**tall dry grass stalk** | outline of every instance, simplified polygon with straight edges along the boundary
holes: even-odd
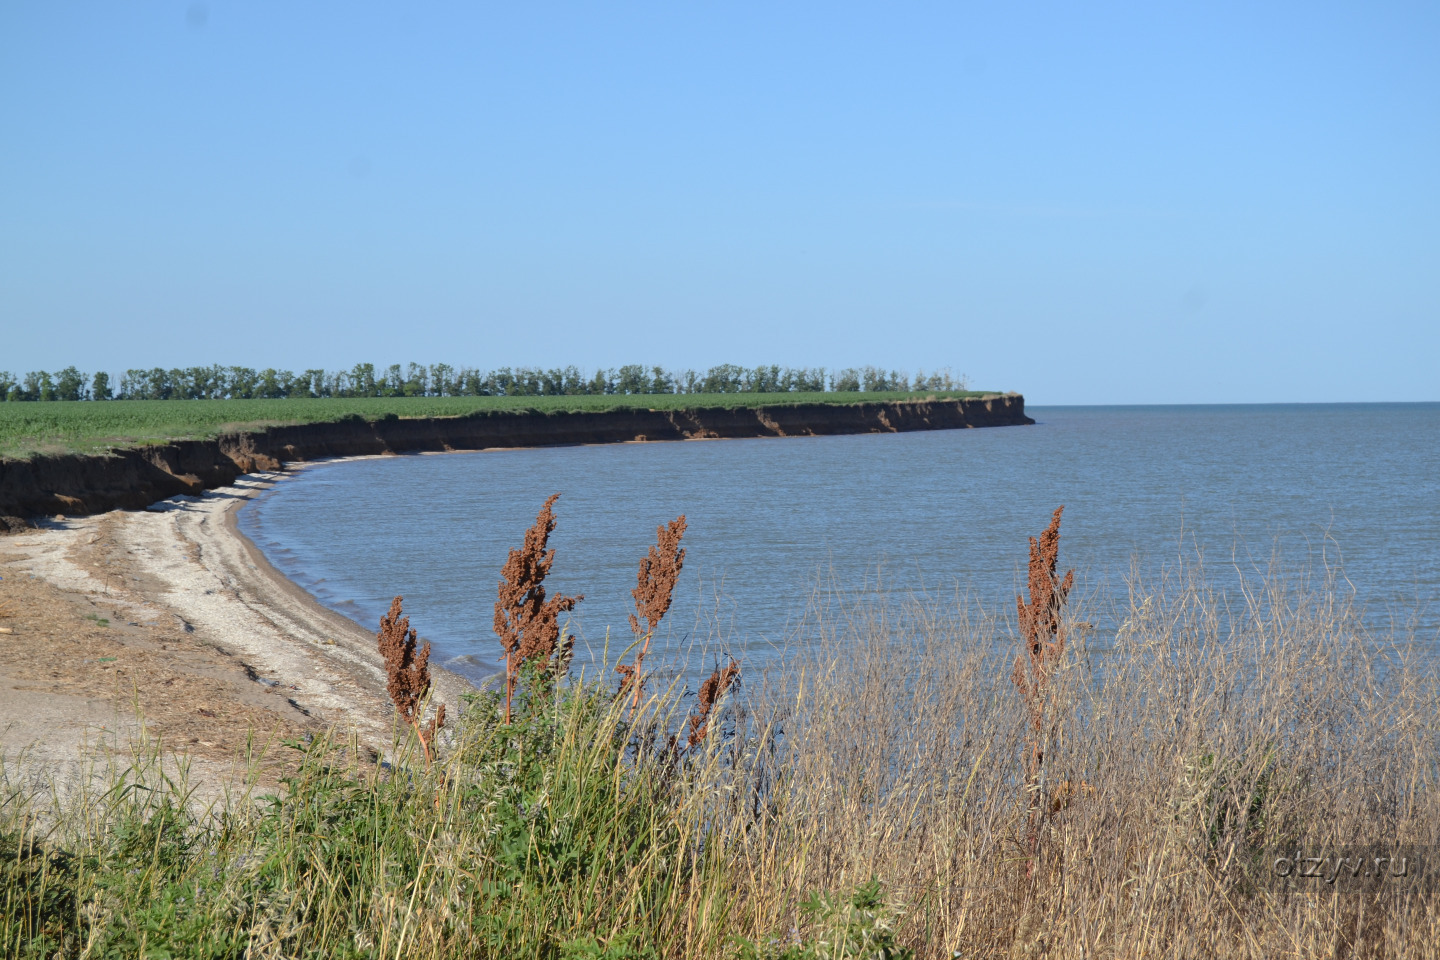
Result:
[[[520,550],[510,550],[498,586],[498,598],[494,608],[494,629],[503,647],[506,670],[505,715],[507,724],[512,716],[512,703],[522,666],[529,664],[543,674],[553,677],[563,672],[569,656],[569,643],[562,641],[558,615],[573,609],[584,595],[547,597],[543,582],[554,562],[555,550],[547,550],[548,538],[556,526],[552,506],[561,494],[555,493],[545,501],[533,526],[527,530]]]
[[[1029,539],[1028,587],[1030,598],[1028,604],[1020,594],[1016,596],[1017,619],[1024,650],[1016,659],[1012,671],[1012,682],[1019,692],[1029,722],[1024,760],[1027,819],[1025,876],[1033,878],[1040,837],[1041,819],[1047,812],[1044,760],[1046,745],[1053,736],[1053,713],[1052,680],[1064,658],[1066,638],[1062,614],[1074,581],[1074,570],[1068,571],[1062,581],[1057,575],[1062,505],[1055,510],[1050,523],[1038,539]]]
[[[1440,693],[1431,649],[1422,660],[1404,638],[1372,636],[1335,582],[1312,586],[1278,574],[1222,592],[1196,567],[1179,565],[1153,584],[1136,578],[1111,646],[1090,651],[1072,642],[1047,669],[1047,690],[1067,707],[1045,715],[1044,764],[1053,782],[1087,783],[1084,803],[1052,802],[1031,850],[1033,711],[1007,688],[1002,625],[969,611],[923,601],[854,603],[821,625],[818,638],[784,674],[749,684],[748,717],[727,797],[739,797],[727,835],[738,876],[735,913],[751,929],[787,930],[808,890],[840,890],[877,876],[906,908],[898,929],[919,956],[1102,957],[1434,957],[1440,954],[1440,899],[1436,878],[1357,893],[1293,892],[1267,872],[1277,849],[1315,856],[1363,847],[1440,851]],[[1031,880],[1017,881],[1016,863],[1034,860]],[[1053,577],[1042,541],[1040,573]]]
[[[644,683],[643,664],[656,630],[670,607],[675,587],[682,569],[686,553],[680,542],[686,529],[686,519],[683,514],[674,521],[657,527],[657,541],[639,562],[636,588],[631,592],[635,602],[635,613],[629,614],[629,624],[640,646],[634,664],[618,664],[616,670],[621,676],[621,692],[631,691],[631,717],[639,705]]]
[[[717,668],[701,685],[697,694],[697,703],[695,711],[688,721],[687,746],[691,748],[699,746],[707,736],[711,716],[716,706],[740,677],[740,664],[732,657],[730,661],[724,668]]]
[[[425,699],[431,688],[431,679],[428,667],[430,648],[428,641],[417,649],[417,631],[409,627],[409,618],[402,616],[402,597],[396,596],[387,614],[382,616],[377,636],[379,651],[384,659],[387,675],[387,691],[402,721],[414,730],[422,748],[427,768],[431,764],[433,739],[445,723],[445,704],[440,704],[429,723],[423,723]]]

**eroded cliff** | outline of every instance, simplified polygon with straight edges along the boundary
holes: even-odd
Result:
[[[516,412],[480,413],[462,417],[364,419],[357,417],[333,422],[274,427],[202,440],[183,440],[94,455],[62,455],[0,461],[0,515],[87,514],[119,508],[137,509],[167,497],[223,486],[246,472],[281,469],[285,463],[343,456],[613,442],[826,435],[895,432],[1029,424],[1022,395],[852,404],[813,403],[762,407],[710,407],[676,411],[634,410],[560,413]]]

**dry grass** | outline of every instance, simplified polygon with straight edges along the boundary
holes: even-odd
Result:
[[[687,746],[691,748],[699,746],[708,734],[711,715],[718,704],[738,679],[740,674],[739,662],[732,658],[727,666],[715,670],[701,685],[697,694],[697,704],[694,712],[688,721]]]
[[[1113,648],[1101,654],[1071,647],[1051,675],[1046,771],[1058,785],[1043,821],[1036,868],[1030,881],[1014,865],[1034,855],[1027,841],[1034,794],[1028,782],[1032,714],[1005,684],[1000,624],[919,601],[906,610],[858,604],[825,626],[823,641],[782,677],[751,688],[750,715],[783,718],[784,737],[767,739],[752,723],[753,748],[745,755],[747,789],[763,799],[763,814],[732,829],[739,914],[748,928],[785,930],[806,891],[843,889],[877,876],[906,907],[900,935],[922,956],[1101,957],[1432,957],[1440,955],[1440,905],[1434,879],[1336,895],[1318,882],[1298,893],[1270,876],[1275,849],[1317,856],[1352,848],[1440,850],[1440,779],[1436,735],[1440,707],[1433,658],[1423,663],[1403,644],[1369,636],[1341,593],[1328,584],[1310,591],[1279,575],[1238,588],[1233,609],[1198,570],[1180,568],[1155,585],[1136,582]]]
[[[568,665],[569,643],[562,641],[558,615],[573,609],[584,596],[547,598],[543,582],[553,564],[555,552],[547,549],[548,538],[555,525],[553,506],[561,494],[556,493],[545,501],[533,526],[527,530],[521,549],[509,551],[507,561],[502,570],[494,616],[494,628],[504,650],[506,667],[505,710],[506,722],[510,720],[514,697],[523,667],[527,665],[553,678],[564,672]]]
[[[785,665],[734,690],[737,663],[711,674],[689,719],[673,691],[652,692],[633,713],[629,699],[543,671],[525,675],[555,695],[517,698],[514,718],[501,691],[476,694],[429,771],[398,765],[355,778],[316,742],[287,796],[255,813],[238,806],[171,853],[147,832],[133,852],[106,852],[124,830],[96,818],[29,848],[24,800],[0,796],[0,836],[8,845],[0,941],[21,945],[47,922],[64,957],[151,928],[171,939],[230,937],[206,956],[729,957],[799,960],[842,957],[1173,958],[1440,957],[1440,901],[1432,856],[1440,847],[1440,692],[1431,649],[1367,633],[1343,590],[1275,573],[1222,590],[1197,567],[1173,566],[1154,582],[1136,578],[1109,645],[1088,650],[1073,608],[1044,598],[1057,585],[1054,544],[1037,540],[1027,611],[1014,626],[962,604],[874,599],[835,602]],[[1276,855],[1320,857],[1355,849],[1422,856],[1411,875],[1355,888],[1274,876]],[[37,878],[60,841],[81,854],[72,887],[118,917],[147,911],[147,924],[112,924],[103,935],[82,910],[51,912]],[[1044,663],[1041,784],[1033,782],[1034,711],[1012,682],[1016,650],[1028,664],[1036,636],[1053,646]],[[549,501],[532,531],[512,585],[537,585],[551,564]],[[110,791],[106,797],[151,798],[151,791]]]
[[[1050,523],[1040,537],[1029,540],[1028,586],[1031,600],[1027,603],[1021,595],[1016,596],[1017,619],[1023,647],[1012,669],[1012,682],[1020,694],[1029,722],[1024,762],[1027,811],[1025,877],[1033,881],[1039,850],[1042,821],[1049,807],[1068,804],[1071,795],[1067,780],[1063,804],[1058,796],[1047,803],[1044,762],[1047,745],[1056,733],[1050,691],[1053,678],[1064,662],[1066,635],[1062,611],[1075,582],[1073,569],[1061,581],[1057,575],[1062,506],[1055,510]]]
[[[621,691],[631,690],[631,717],[639,705],[644,685],[643,664],[655,632],[671,605],[674,590],[683,567],[686,551],[679,545],[686,528],[686,518],[683,514],[674,521],[657,527],[657,542],[639,562],[636,587],[632,593],[637,611],[629,616],[629,624],[639,646],[634,664],[618,664],[616,670],[621,676]]]
[[[409,627],[409,617],[402,617],[402,597],[396,596],[386,616],[382,615],[377,636],[379,651],[385,663],[387,675],[387,690],[402,722],[414,730],[421,746],[427,768],[431,763],[433,742],[436,734],[444,725],[446,708],[443,703],[438,706],[435,714],[428,724],[423,722],[426,700],[431,688],[431,679],[428,667],[431,646],[427,641],[417,650],[417,631]]]

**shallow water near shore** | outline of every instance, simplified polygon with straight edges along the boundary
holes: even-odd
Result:
[[[637,567],[659,524],[685,513],[687,561],[656,659],[703,670],[724,654],[762,668],[786,640],[807,635],[807,612],[835,591],[852,598],[924,590],[931,599],[973,602],[1003,616],[1024,580],[1028,538],[1042,531],[1056,505],[1065,504],[1060,562],[1077,570],[1079,602],[1102,648],[1133,568],[1154,573],[1166,562],[1202,559],[1207,578],[1222,589],[1277,562],[1282,573],[1318,582],[1330,570],[1363,608],[1367,625],[1383,633],[1395,628],[1434,650],[1440,622],[1440,403],[1030,408],[1036,426],[897,434],[563,447],[353,460],[310,465],[240,510],[239,526],[278,568],[327,605],[371,629],[397,593],[439,660],[473,678],[494,670],[499,651],[491,626],[498,572],[549,493],[560,492],[550,590],[587,596],[576,610],[577,666],[597,662],[609,636],[611,660],[631,641],[627,620]]]

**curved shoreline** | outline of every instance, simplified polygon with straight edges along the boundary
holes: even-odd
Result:
[[[240,479],[248,480],[264,476],[264,487],[256,490],[224,513],[225,530],[239,542],[253,564],[265,574],[273,588],[289,595],[293,601],[305,605],[323,617],[336,618],[349,628],[358,629],[366,644],[373,644],[374,636],[369,623],[339,608],[346,604],[331,605],[306,583],[318,583],[297,566],[287,570],[283,560],[272,559],[263,547],[251,537],[258,529],[246,530],[246,521],[242,521],[239,510],[248,505],[260,510],[259,499],[272,490],[277,483],[297,479],[310,467],[370,459],[367,455],[301,462],[282,473],[258,474]],[[455,666],[454,661],[440,658],[438,650],[430,662],[431,669],[440,671],[452,680],[456,690],[467,690],[484,684],[502,673],[500,666],[483,664],[477,660],[473,669]]]
[[[1021,394],[990,397],[849,404],[816,403],[758,407],[546,413],[483,413],[463,417],[352,419],[272,428],[121,450],[106,454],[42,456],[22,461],[0,461],[0,516],[85,515],[116,509],[139,509],[165,498],[228,486],[244,474],[281,471],[286,463],[350,456],[423,452],[475,451],[494,448],[673,440],[807,436],[900,432],[1029,424]]]
[[[388,693],[385,689],[385,672],[373,632],[364,625],[329,607],[271,563],[262,550],[239,527],[237,512],[263,490],[253,490],[245,498],[235,500],[221,508],[220,515],[224,537],[234,541],[243,552],[247,563],[241,578],[242,588],[250,595],[264,602],[289,610],[292,617],[298,616],[334,638],[342,638],[350,656],[356,657],[367,669],[367,675],[375,681],[382,710],[388,715],[391,709]],[[474,689],[470,681],[438,664],[430,663],[437,698],[458,707],[458,693]],[[279,477],[266,477],[267,490]]]
[[[382,662],[372,632],[324,604],[274,566],[238,526],[236,510],[280,479],[286,464],[413,452],[454,452],[492,448],[667,440],[897,432],[1030,423],[1019,395],[978,400],[556,415],[531,414],[310,424],[134,449],[97,456],[64,456],[0,462],[0,513],[42,517],[0,543],[5,590],[32,577],[7,614],[25,642],[6,645],[0,669],[0,758],[26,754],[52,770],[70,764],[60,779],[70,784],[86,776],[76,759],[121,752],[141,734],[135,711],[143,712],[145,728],[199,760],[197,772],[215,783],[231,778],[255,731],[352,730],[375,756],[387,753],[395,725]],[[431,666],[436,699],[456,708],[470,681],[440,666]]]
[[[30,582],[29,593],[11,613],[20,644],[7,645],[0,668],[0,722],[0,756],[28,754],[62,763],[94,749],[125,749],[115,736],[135,733],[134,708],[140,706],[158,737],[219,764],[246,749],[246,735],[257,729],[354,731],[376,755],[388,753],[395,714],[386,691],[386,675],[373,633],[328,608],[278,571],[236,526],[236,510],[278,478],[260,473],[201,495],[173,497],[142,511],[121,511],[63,520],[43,520],[34,529],[0,540],[0,562],[5,582]],[[470,683],[442,668],[431,667],[436,700],[456,709]],[[75,630],[88,631],[110,656],[80,660]],[[63,603],[87,614],[50,631]],[[36,702],[46,707],[44,716],[31,715]]]

